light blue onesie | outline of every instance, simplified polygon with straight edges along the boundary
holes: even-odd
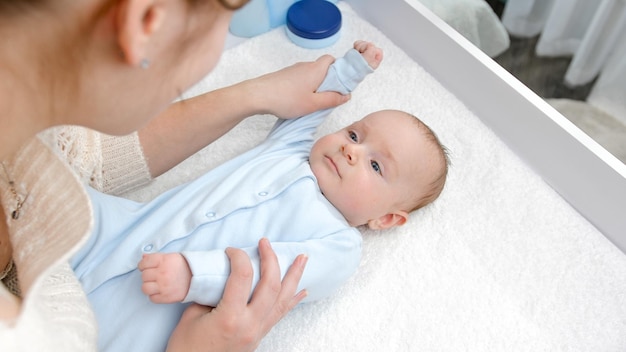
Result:
[[[188,295],[183,301],[215,306],[221,298],[230,270],[229,261],[223,249],[230,246],[244,249],[251,258],[255,274],[253,288],[259,281],[258,239],[268,237],[278,257],[283,276],[298,254],[308,254],[308,262],[298,289],[308,289],[308,300],[317,300],[329,296],[355,272],[360,260],[361,236],[357,229],[351,227],[337,209],[322,195],[308,162],[316,128],[332,110],[328,109],[293,120],[278,120],[266,139],[262,144],[214,169],[195,180],[172,189],[145,204],[103,194],[88,188],[94,210],[95,223],[94,232],[87,243],[70,262],[83,286],[93,307],[99,327],[99,350],[104,351],[162,351],[188,303],[154,304],[141,291],[141,274],[137,267],[143,253],[162,252],[181,252],[189,264],[193,275]],[[352,91],[365,76],[373,71],[357,50],[352,49],[343,57],[335,61],[318,91],[338,91],[344,94]]]

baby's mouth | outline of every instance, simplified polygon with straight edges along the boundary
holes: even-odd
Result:
[[[340,177],[342,176],[340,174],[338,168],[334,161],[333,161],[331,157],[326,156],[327,159],[332,168],[334,169],[336,174]]]

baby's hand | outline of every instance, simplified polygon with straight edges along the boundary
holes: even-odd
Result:
[[[142,274],[142,290],[149,298],[153,303],[172,303],[182,301],[187,295],[190,285],[192,273],[185,258],[179,253],[155,253],[151,254],[144,254],[142,260],[138,263],[138,267]]]
[[[354,49],[360,52],[369,65],[373,69],[377,69],[379,65],[383,58],[383,54],[382,49],[376,47],[373,43],[361,40],[357,40],[354,44]]]

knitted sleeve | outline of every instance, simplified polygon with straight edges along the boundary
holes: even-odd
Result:
[[[85,128],[77,126],[60,126],[41,133],[40,138],[59,155],[62,159],[66,161],[85,183],[103,192],[118,195],[131,191],[148,183],[152,178],[138,138],[138,134],[134,133],[126,136],[110,136]]]
[[[137,132],[123,137],[118,137],[103,135],[101,139],[102,159],[101,184],[97,184],[103,192],[118,195],[134,190],[150,182],[152,179],[139,139]]]

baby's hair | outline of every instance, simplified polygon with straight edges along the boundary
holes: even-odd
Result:
[[[410,113],[406,113],[415,123],[419,130],[423,132],[426,138],[437,152],[439,167],[432,181],[428,184],[428,188],[419,191],[418,196],[409,203],[411,205],[409,213],[410,212],[417,210],[431,203],[439,197],[444,188],[447,177],[449,167],[451,163],[449,155],[449,151],[440,141],[436,134],[428,125],[418,118]]]

